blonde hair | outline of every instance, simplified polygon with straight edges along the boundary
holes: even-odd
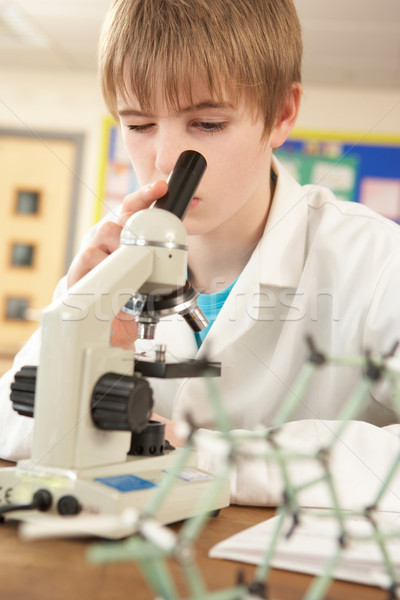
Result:
[[[265,129],[270,130],[293,82],[300,82],[302,45],[300,24],[292,0],[114,0],[107,14],[100,39],[99,52],[100,77],[104,99],[112,115],[117,118],[117,92],[126,98],[129,90],[134,94],[143,110],[150,111],[156,90],[162,89],[169,107],[177,110],[182,96],[192,105],[192,84],[199,79],[207,84],[212,98],[223,100],[225,92],[230,94],[229,100],[238,103],[245,97],[256,114],[264,119]]]

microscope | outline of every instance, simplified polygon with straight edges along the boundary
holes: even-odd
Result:
[[[158,321],[164,316],[179,312],[195,332],[201,330],[208,322],[197,306],[197,294],[187,281],[187,236],[182,220],[206,167],[206,160],[199,153],[189,150],[181,154],[169,178],[167,194],[152,207],[133,214],[123,228],[118,248],[42,313],[42,339],[39,367],[25,367],[16,375],[11,394],[14,409],[21,414],[34,417],[34,438],[31,458],[0,470],[0,507],[8,516],[24,521],[43,511],[56,515],[117,515],[130,506],[142,511],[155,489],[184,449],[173,449],[163,437],[163,424],[150,420],[153,404],[152,389],[146,377],[178,377],[219,376],[220,364],[193,360],[168,363],[165,359],[165,348],[157,348],[154,360],[134,356],[134,351],[113,347],[110,343],[112,319],[122,310],[131,313],[137,322],[139,338],[153,339]],[[213,483],[213,476],[197,469],[195,451],[191,451],[187,468],[190,477],[178,477],[170,494],[154,517],[165,524],[192,517],[197,498]],[[227,481],[215,499],[213,511],[229,504],[229,486]],[[38,508],[32,511],[23,509],[36,503]]]

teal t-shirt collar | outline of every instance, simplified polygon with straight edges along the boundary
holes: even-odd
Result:
[[[234,281],[234,282],[224,289],[211,294],[199,294],[198,299],[198,305],[206,317],[210,324],[205,329],[200,332],[195,334],[196,341],[199,349],[212,325],[216,319],[226,300],[237,280]]]

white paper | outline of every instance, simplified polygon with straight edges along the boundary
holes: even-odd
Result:
[[[337,520],[328,516],[328,511],[303,510],[300,524],[289,538],[284,535],[291,529],[292,519],[285,520],[272,561],[272,567],[316,575],[321,575],[327,562],[336,552],[340,532]],[[378,544],[371,540],[359,539],[371,536],[373,529],[371,523],[363,517],[345,517],[345,528],[350,537],[350,543],[343,551],[338,565],[334,571],[334,578],[347,580],[364,584],[386,587],[390,582]],[[274,517],[239,533],[219,543],[211,549],[209,555],[213,558],[221,558],[258,565],[262,562],[265,553],[272,539],[279,517]],[[385,544],[391,560],[395,566],[397,576],[400,577],[400,513],[379,512],[374,514],[374,518],[379,524],[380,532],[397,535]]]

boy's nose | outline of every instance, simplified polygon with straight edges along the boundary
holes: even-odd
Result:
[[[156,168],[161,177],[166,179],[169,175],[173,168],[178,158],[185,148],[181,148],[174,145],[169,146],[171,147],[165,147],[157,149],[156,160]]]
[[[187,147],[190,146],[189,140],[186,140],[186,136],[172,127],[165,127],[161,131],[161,126],[160,129],[156,145],[156,158],[155,165],[158,172],[162,178],[167,178],[175,165],[181,153],[186,150],[191,150],[196,148]]]

